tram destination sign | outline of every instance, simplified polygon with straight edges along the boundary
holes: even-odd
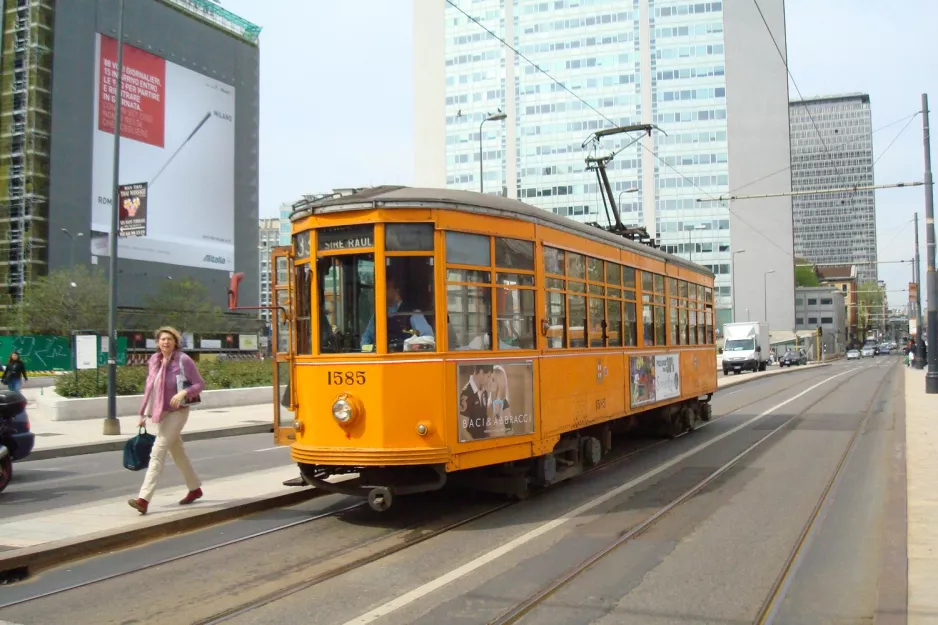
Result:
[[[370,224],[344,227],[325,228],[317,231],[317,251],[336,251],[350,249],[370,248],[374,246],[374,226]]]

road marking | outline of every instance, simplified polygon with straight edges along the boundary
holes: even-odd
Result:
[[[640,476],[582,505],[558,518],[548,522],[505,544],[459,567],[352,620],[343,625],[364,625],[396,611],[452,582],[457,580],[509,553],[571,520],[584,514],[623,493],[658,475],[721,440],[749,426],[826,383],[852,371],[847,370],[825,379],[730,430],[677,456],[671,460]]]
[[[263,452],[272,450],[283,449],[289,449],[289,446],[283,445],[285,446],[281,446],[277,446],[260,449],[254,450],[254,452]]]

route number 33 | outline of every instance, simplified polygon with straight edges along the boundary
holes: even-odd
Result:
[[[366,376],[364,371],[357,371],[353,372],[349,371],[342,372],[338,371],[327,371],[327,385],[347,385],[351,386],[358,385],[364,385],[366,382]]]

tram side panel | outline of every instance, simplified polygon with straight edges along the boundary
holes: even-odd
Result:
[[[296,376],[298,392],[298,417],[304,424],[303,432],[298,432],[291,452],[294,460],[301,463],[329,466],[388,466],[416,464],[442,464],[449,461],[450,455],[447,445],[447,427],[444,416],[447,412],[441,392],[445,385],[443,364],[439,362],[404,361],[377,363],[363,362],[311,363],[298,363]],[[343,397],[356,412],[349,423],[341,423],[333,413],[333,404]]]
[[[549,353],[541,359],[541,404],[546,407],[540,416],[542,426],[541,437],[549,437],[621,416],[626,412],[627,379],[625,372],[626,362],[622,353],[587,353],[553,354]]]

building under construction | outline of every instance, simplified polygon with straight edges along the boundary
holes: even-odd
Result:
[[[32,281],[52,270],[78,264],[108,266],[107,231],[98,217],[111,209],[113,151],[103,134],[109,134],[113,145],[113,126],[105,128],[100,108],[107,102],[106,42],[113,47],[120,26],[124,35],[124,94],[127,88],[128,60],[154,59],[165,65],[164,72],[190,73],[219,84],[231,101],[229,112],[207,103],[201,112],[215,110],[215,130],[201,130],[201,146],[172,146],[174,122],[191,130],[190,117],[173,120],[190,94],[172,87],[155,98],[161,108],[159,158],[164,169],[170,161],[177,172],[159,173],[161,187],[150,198],[151,225],[138,240],[119,238],[119,270],[120,306],[135,306],[158,289],[160,280],[186,278],[205,283],[215,304],[225,305],[229,271],[245,271],[245,295],[257,293],[259,56],[259,28],[209,0],[124,0],[123,23],[118,24],[118,0],[0,0],[0,310],[16,303]],[[211,163],[199,149],[222,161],[230,171],[206,172],[231,181],[226,206],[205,208],[205,222],[223,225],[194,242],[188,256],[159,241],[159,221],[155,206],[159,193],[179,186],[193,167],[184,158]],[[121,125],[121,184],[127,184],[123,171],[139,168],[124,118]],[[140,252],[144,238],[161,254]],[[231,135],[219,144],[215,138],[221,131]],[[220,186],[208,176],[203,186]],[[206,214],[217,208],[222,216]],[[174,99],[174,108],[162,101]]]

